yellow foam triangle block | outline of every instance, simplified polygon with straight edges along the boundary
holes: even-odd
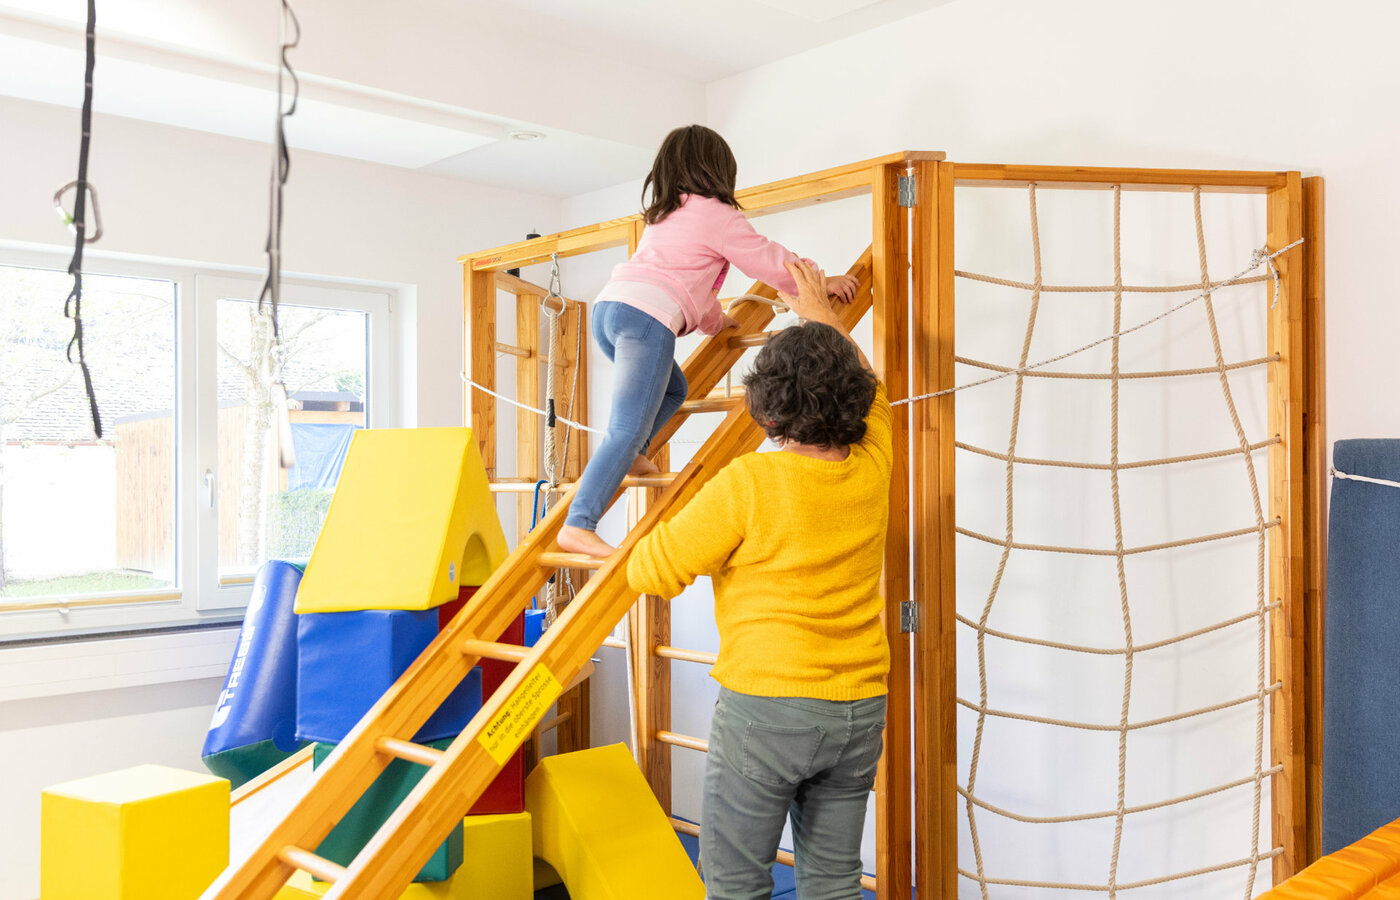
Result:
[[[544,758],[526,780],[526,807],[532,818],[535,854],[557,870],[572,900],[652,900],[658,896],[674,900],[704,900],[704,885],[627,748],[621,743]]]
[[[468,428],[369,429],[354,434],[328,513],[295,600],[297,614],[371,609],[426,610],[456,599],[461,586],[479,586],[506,557],[508,550],[475,438]]]

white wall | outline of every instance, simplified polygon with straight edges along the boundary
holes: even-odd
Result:
[[[401,320],[402,406],[404,423],[431,426],[461,424],[462,308],[460,253],[516,240],[532,227],[549,232],[558,224],[558,200],[313,153],[296,153],[287,190],[284,242],[285,270],[300,276],[359,280],[399,289],[395,310]],[[95,250],[260,270],[266,229],[269,145],[99,115],[94,117],[91,179],[100,191],[106,234]],[[221,681],[202,674],[195,680],[0,702],[0,757],[9,775],[0,788],[0,831],[7,835],[0,859],[0,900],[30,900],[38,894],[38,792],[47,785],[143,762],[161,762],[200,770],[199,752]],[[0,98],[0,241],[64,245],[69,237],[52,212],[52,191],[73,178],[78,130],[77,111]],[[0,650],[0,665],[16,651]]]
[[[1400,71],[1387,38],[1400,23],[1400,6],[1366,0],[1257,2],[1253,0],[1183,0],[1166,7],[1098,0],[961,0],[917,16],[710,85],[708,123],[726,135],[740,160],[742,183],[756,183],[902,149],[945,150],[954,161],[1300,170],[1327,178],[1328,416],[1331,439],[1388,436],[1400,418],[1400,395],[1371,388],[1391,380],[1390,337],[1400,325],[1400,306],[1384,300],[1391,290],[1388,248],[1400,237],[1400,223],[1393,215],[1400,193],[1391,165],[1400,149],[1400,125],[1376,104],[1400,88]]]
[[[289,275],[355,280],[402,288],[399,305],[408,332],[401,347],[409,370],[405,371],[404,423],[431,426],[460,424],[463,317],[460,254],[516,240],[532,228],[551,231],[559,219],[559,202],[553,198],[477,185],[459,180],[313,153],[295,153],[287,189],[283,244],[284,271]],[[89,176],[100,191],[106,234],[95,250],[262,270],[267,223],[267,181],[272,151],[268,145],[96,114]],[[74,178],[78,124],[77,111],[0,98],[0,119],[6,126],[0,148],[0,240],[63,245],[68,235],[52,213],[52,191]]]
[[[204,772],[199,753],[223,678],[197,680],[0,702],[0,760],[4,760],[8,776],[0,781],[0,831],[7,835],[0,847],[0,897],[4,900],[33,900],[38,897],[40,790],[55,784],[141,764],[160,764]]]

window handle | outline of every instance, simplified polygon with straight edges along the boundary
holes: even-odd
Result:
[[[216,491],[215,489],[216,481],[214,473],[210,470],[206,469],[204,476],[204,482],[206,493],[206,501],[209,508],[214,510],[216,503]]]

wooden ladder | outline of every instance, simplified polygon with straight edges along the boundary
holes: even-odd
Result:
[[[206,900],[271,900],[297,868],[332,883],[327,899],[394,900],[461,819],[638,598],[626,581],[627,560],[637,540],[689,501],[727,462],[758,447],[765,436],[736,397],[725,419],[679,474],[627,480],[623,488],[666,485],[664,492],[606,561],[559,552],[555,541],[569,504],[560,502],[522,542],[464,608],[369,711],[317,771],[304,796],[244,860],[231,865],[202,896]],[[348,867],[341,867],[312,852],[395,757],[430,767],[421,780]],[[716,409],[710,393],[776,314],[767,303],[743,303],[730,310],[741,327],[706,340],[684,364],[690,400],[653,441],[654,452],[664,446],[686,415]],[[440,751],[409,740],[479,660],[485,658],[515,662],[514,670],[449,747]],[[592,577],[532,649],[495,642],[557,567],[597,569]],[[851,328],[871,306],[871,253],[868,249],[849,271],[861,281],[856,300],[840,308],[841,321]],[[755,284],[751,293],[772,299],[777,295],[767,285]]]

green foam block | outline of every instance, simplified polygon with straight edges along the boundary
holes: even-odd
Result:
[[[317,854],[341,866],[347,866],[427,772],[427,767],[399,759],[392,761],[360,799],[346,814],[316,850]],[[457,869],[463,861],[463,826],[459,821],[445,842],[439,846],[415,878],[415,882],[446,881]],[[336,744],[317,742],[313,751],[313,767],[319,767],[335,748]],[[426,743],[436,749],[445,749],[451,744],[451,738]]]

